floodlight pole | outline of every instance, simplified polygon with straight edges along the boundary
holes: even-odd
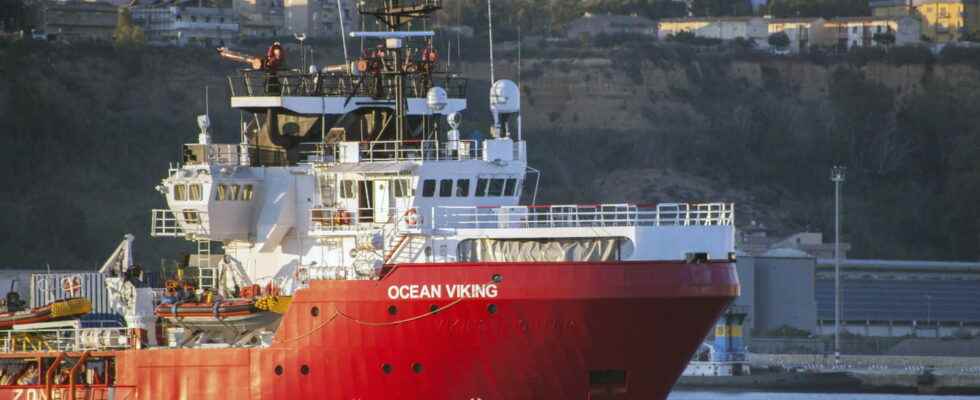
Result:
[[[835,231],[834,254],[835,280],[835,316],[834,343],[835,363],[840,363],[840,333],[841,313],[842,309],[841,304],[840,277],[840,191],[842,183],[846,180],[846,168],[841,166],[833,166],[831,173],[831,180],[835,186]]]

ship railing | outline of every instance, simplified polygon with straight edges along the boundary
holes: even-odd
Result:
[[[445,207],[438,207],[432,211],[432,226],[436,229],[516,229],[541,228],[608,227],[658,226],[729,226],[734,224],[734,203],[711,203],[697,204],[667,203],[655,205],[608,204],[588,205],[564,205]]]
[[[416,218],[412,224],[406,216],[411,209],[400,209],[390,208],[385,211],[371,208],[363,208],[353,209],[334,207],[321,207],[310,209],[309,230],[312,234],[334,232],[345,232],[376,228],[387,226],[397,225],[399,231],[420,229],[425,219],[416,213]]]
[[[56,352],[101,351],[113,349],[126,349],[134,347],[134,339],[129,328],[119,327],[101,327],[97,328],[78,328],[15,330],[7,330],[0,333],[0,352]]]
[[[209,222],[207,213],[202,211],[187,209],[176,212],[170,209],[153,209],[151,212],[151,237],[185,237],[189,235],[198,236],[206,236]]]
[[[402,141],[380,141],[342,142],[327,146],[332,147],[334,160],[341,163],[404,161],[446,161],[477,160],[482,158],[482,149],[475,140],[440,141],[430,140],[404,140]]]
[[[359,96],[383,99],[394,99],[396,80],[392,78],[381,78],[380,84],[361,80],[377,79],[366,76],[356,77],[340,73],[312,73],[296,70],[282,70],[272,74],[266,71],[245,69],[240,70],[239,74],[228,76],[229,89],[232,97],[297,96],[311,96],[315,97],[328,96]],[[409,75],[404,77],[409,97],[425,97],[430,86],[439,86],[444,88],[450,98],[466,98],[467,79],[444,72],[433,73],[431,81],[427,78],[420,75]]]
[[[198,144],[192,143],[184,145],[183,158],[183,163],[187,165],[196,165],[207,164],[221,166],[281,166],[289,164],[285,150],[271,147],[240,144]]]

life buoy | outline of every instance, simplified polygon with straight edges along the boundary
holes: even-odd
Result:
[[[81,278],[77,277],[66,277],[62,279],[62,287],[64,292],[70,297],[76,297],[80,295],[81,289]]]
[[[407,210],[404,215],[404,219],[407,225],[414,227],[422,224],[422,218],[415,208],[410,208],[412,209]]]
[[[179,286],[177,281],[175,280],[168,280],[165,284],[165,294],[168,295],[172,296],[176,295],[178,287]]]

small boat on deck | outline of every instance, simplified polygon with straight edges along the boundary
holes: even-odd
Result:
[[[11,329],[16,325],[45,322],[62,320],[74,318],[78,318],[92,311],[92,306],[90,300],[86,298],[70,298],[55,301],[46,305],[30,309],[17,310],[17,308],[7,304],[7,310],[11,311],[0,312],[0,330],[5,329]]]
[[[170,325],[187,329],[193,332],[206,334],[209,338],[240,338],[250,332],[276,325],[291,302],[291,296],[266,296],[259,298],[216,300],[206,302],[180,301],[160,304],[155,309],[155,315]]]

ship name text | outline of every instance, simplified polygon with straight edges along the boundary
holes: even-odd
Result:
[[[388,287],[387,292],[389,299],[430,299],[447,298],[496,298],[498,294],[498,289],[496,284],[449,284],[439,285],[435,284],[427,285],[393,285]]]

